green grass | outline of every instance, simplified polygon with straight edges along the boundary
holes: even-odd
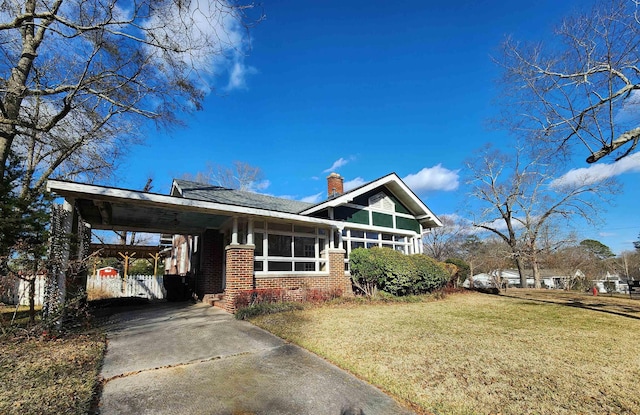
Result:
[[[415,303],[365,304],[347,303],[257,317],[252,322],[325,358],[386,391],[408,406],[422,413],[453,414],[640,414],[640,353],[635,352],[640,342],[640,321],[635,314],[640,302],[620,305],[628,314],[615,314],[575,306],[575,299],[560,299],[556,305],[547,297],[518,298],[478,294],[457,294],[440,301]],[[599,297],[597,304],[618,300]]]

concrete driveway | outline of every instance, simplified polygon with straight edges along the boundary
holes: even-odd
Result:
[[[359,414],[412,414],[379,390],[312,354],[246,322],[236,320],[224,311],[202,304],[189,304],[162,303],[116,314],[114,319],[107,327],[108,346],[101,374],[105,381],[100,404],[101,415],[122,414],[314,414],[320,415]]]

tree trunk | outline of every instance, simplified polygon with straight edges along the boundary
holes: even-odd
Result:
[[[532,266],[534,282],[534,285],[536,289],[541,289],[541,278],[539,268],[536,257],[532,257]]]
[[[35,287],[37,275],[35,273],[29,280],[29,324],[35,324]]]
[[[515,258],[518,271],[520,278],[520,284],[521,288],[527,288],[527,280],[522,262],[522,260],[519,256],[515,256],[517,257]]]

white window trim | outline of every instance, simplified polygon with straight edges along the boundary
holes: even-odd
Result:
[[[300,275],[307,276],[322,275],[324,276],[329,274],[328,265],[328,258],[326,253],[329,247],[329,241],[330,229],[321,228],[305,225],[299,225],[316,229],[314,233],[304,232],[294,232],[295,224],[286,224],[290,227],[291,231],[277,230],[270,231],[268,222],[263,222],[264,227],[254,226],[253,233],[262,233],[262,255],[253,257],[255,262],[262,262],[263,270],[259,271],[254,271],[255,277],[269,277],[275,275]],[[291,257],[275,256],[268,255],[268,239],[269,235],[291,236]],[[314,238],[314,257],[295,257],[295,237]],[[268,262],[282,262],[291,263],[292,271],[270,271],[268,268]],[[314,271],[299,271],[295,270],[295,263],[314,263]],[[320,247],[320,240],[324,240],[324,246]],[[325,234],[320,234],[323,229]],[[320,270],[324,266],[325,270]]]

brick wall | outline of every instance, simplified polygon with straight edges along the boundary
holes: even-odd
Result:
[[[223,292],[223,257],[224,253],[223,240],[223,235],[215,230],[208,230],[202,235],[201,250],[200,254],[201,258],[200,271],[197,278],[196,293],[201,300],[205,294],[215,294]]]
[[[284,289],[288,290],[305,289],[316,289],[329,290],[338,289],[342,291],[343,295],[353,295],[350,277],[345,276],[344,265],[344,249],[329,249],[329,271],[328,275],[305,276],[301,275],[279,275],[254,277],[254,245],[230,245],[225,248],[226,266],[225,309],[229,312],[235,312],[233,303],[238,292],[253,289]]]

